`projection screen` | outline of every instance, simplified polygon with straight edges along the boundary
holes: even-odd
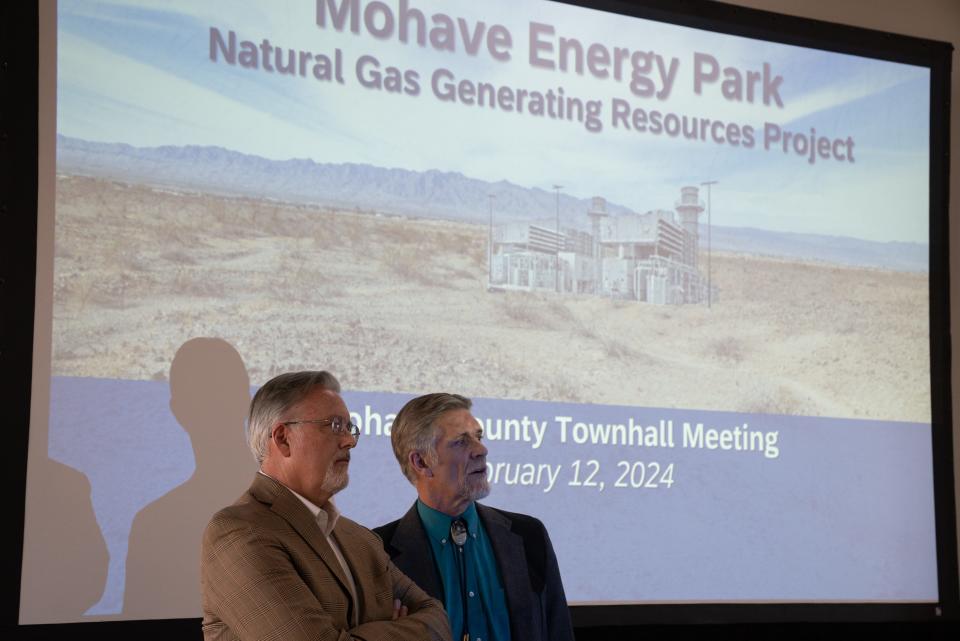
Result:
[[[244,439],[250,394],[276,373],[327,368],[342,381],[345,400],[362,432],[338,507],[368,528],[399,518],[415,499],[389,448],[391,422],[404,401],[423,392],[448,391],[471,396],[489,451],[490,505],[539,517],[551,533],[570,604],[695,603],[930,603],[938,600],[931,437],[929,258],[931,73],[929,68],[723,34],[551,2],[391,0],[243,1],[61,1],[57,4],[56,161],[51,210],[39,212],[54,237],[38,250],[52,261],[52,311],[49,358],[34,364],[50,403],[32,415],[20,612],[20,623],[199,617],[199,537],[210,515],[242,494],[257,468]]]

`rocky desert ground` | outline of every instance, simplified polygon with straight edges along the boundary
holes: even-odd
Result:
[[[255,386],[281,371],[303,368],[330,368],[349,390],[418,392],[443,389],[479,396],[930,422],[927,275],[731,254],[713,254],[711,270],[721,298],[714,306],[661,306],[593,297],[486,290],[486,227],[439,220],[406,218],[389,214],[176,191],[62,174],[57,180],[52,374],[145,380],[166,378],[173,353],[188,339],[199,336],[223,337],[240,351]]]

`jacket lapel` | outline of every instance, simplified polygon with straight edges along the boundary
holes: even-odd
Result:
[[[310,511],[298,498],[278,482],[258,472],[250,491],[251,495],[259,501],[271,506],[271,510],[283,518],[306,542],[324,563],[340,584],[345,594],[350,594],[345,574],[330,545]]]
[[[333,534],[350,569],[355,584],[357,601],[352,610],[362,619],[370,615],[376,603],[377,586],[374,582],[375,572],[369,560],[375,557],[365,536],[362,527],[341,515],[334,530]]]
[[[491,543],[500,573],[506,595],[507,608],[510,615],[511,639],[534,639],[539,638],[533,625],[536,612],[529,601],[531,586],[523,540],[521,536],[513,532],[511,520],[498,511],[477,503],[477,510]]]
[[[392,557],[395,565],[412,579],[431,596],[443,602],[444,597],[443,586],[425,531],[414,503],[398,524],[391,540],[387,542],[396,552]]]

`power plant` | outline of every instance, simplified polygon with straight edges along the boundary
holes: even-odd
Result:
[[[567,228],[560,229],[526,223],[507,223],[494,228],[491,235],[492,249],[490,253],[489,284],[493,289],[536,291],[555,291],[572,294],[589,294],[659,304],[699,304],[719,300],[716,286],[708,293],[708,283],[699,270],[699,216],[705,209],[696,186],[685,186],[673,210],[654,210],[641,214],[607,215],[605,198],[594,197],[586,214],[590,222],[590,232]]]

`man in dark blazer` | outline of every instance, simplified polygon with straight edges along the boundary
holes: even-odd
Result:
[[[261,467],[248,491],[239,501],[215,514],[204,534],[201,557],[201,586],[205,641],[280,639],[287,641],[363,639],[369,641],[443,641],[450,638],[449,625],[440,603],[423,592],[389,560],[376,536],[367,529],[341,516],[331,498],[347,484],[350,453],[360,436],[340,395],[339,383],[328,372],[299,372],[277,376],[260,388],[252,402],[248,430],[251,447]]]
[[[564,641],[573,639],[571,622],[555,554],[544,524],[531,516],[503,511],[475,503],[489,493],[486,466],[487,449],[481,441],[483,429],[470,412],[471,400],[457,394],[437,393],[413,399],[397,414],[391,429],[392,447],[404,474],[417,489],[419,499],[401,519],[374,529],[396,566],[432,596],[444,601],[455,640],[486,641]]]

